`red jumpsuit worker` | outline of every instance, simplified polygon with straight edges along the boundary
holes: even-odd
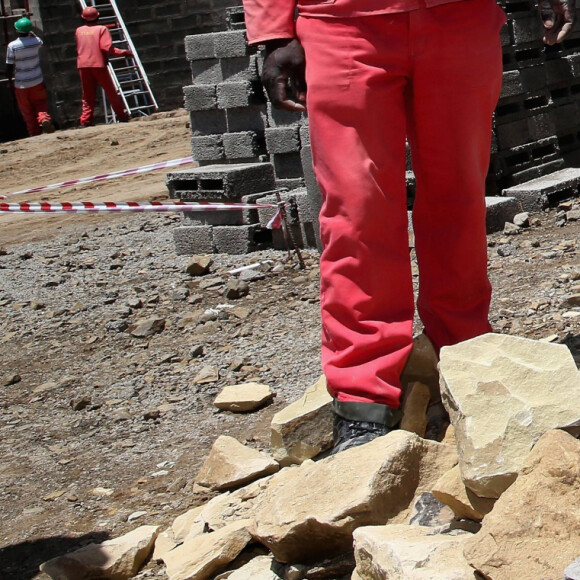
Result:
[[[133,57],[131,50],[114,48],[110,32],[106,27],[98,24],[99,12],[93,6],[84,9],[81,15],[86,24],[76,29],[77,55],[77,62],[82,88],[82,110],[80,118],[80,126],[92,126],[98,85],[102,86],[119,122],[127,122],[128,114],[107,69],[108,56],[120,56]]]
[[[492,290],[488,279],[484,184],[489,165],[492,114],[499,96],[502,79],[502,53],[499,32],[507,17],[494,0],[296,0],[244,0],[249,43],[267,45],[262,80],[275,107],[298,111],[308,110],[314,169],[323,199],[320,220],[323,249],[320,260],[322,333],[322,365],[334,403],[334,453],[366,442],[395,428],[400,420],[401,373],[412,348],[414,301],[409,251],[405,177],[406,137],[410,145],[416,182],[413,222],[420,283],[417,307],[425,332],[437,350],[492,330],[487,319]],[[574,23],[574,8],[565,0],[544,0],[542,8],[546,44],[553,44],[568,35]]]

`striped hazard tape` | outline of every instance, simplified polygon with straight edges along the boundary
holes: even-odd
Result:
[[[83,178],[76,179],[48,185],[31,188],[10,193],[4,195],[0,195],[0,199],[5,199],[10,196],[40,192],[72,186],[113,179],[130,175],[134,175],[156,170],[183,165],[194,162],[192,156],[142,166],[134,168],[101,174]]]
[[[278,208],[279,204],[250,204],[240,203],[186,202],[89,202],[82,201],[78,202],[71,202],[51,203],[47,202],[21,203],[12,203],[0,202],[0,214],[17,213],[46,213],[104,213],[127,212],[180,212],[213,211]]]

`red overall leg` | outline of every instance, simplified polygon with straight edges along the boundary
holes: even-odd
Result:
[[[413,218],[420,285],[417,307],[426,332],[437,349],[491,331],[488,318],[491,288],[487,275],[487,246],[485,220],[485,180],[489,167],[492,114],[498,100],[502,79],[502,54],[498,32],[505,20],[505,15],[493,0],[467,0],[411,13],[412,47],[414,58],[411,100],[409,104],[409,137],[416,180],[416,195]]]
[[[333,19],[298,18],[298,35],[306,51],[309,118],[314,167],[323,197],[320,219],[321,237],[324,247],[320,260],[322,335],[322,362],[330,393],[340,401],[384,404],[394,409],[399,407],[401,373],[412,346],[413,292],[409,253],[405,177],[405,92],[409,73],[408,44],[408,14],[397,14],[363,18]]]
[[[95,77],[95,71],[101,70],[97,68],[78,68],[81,81],[82,93],[82,110],[80,118],[80,126],[88,126],[93,124],[94,111],[96,101],[97,81]]]
[[[39,125],[46,121],[51,122],[51,117],[48,111],[48,103],[45,83],[41,83],[30,89],[30,100],[36,116],[37,124]]]
[[[116,115],[119,120],[126,120],[128,117],[124,104],[117,92],[108,70],[103,68],[94,70],[99,71],[95,73],[98,82],[104,90],[108,100]]]
[[[27,88],[23,89],[15,88],[15,94],[18,106],[26,125],[29,136],[35,136],[41,134],[41,130],[37,120],[36,114],[30,97],[31,95],[31,89]]]

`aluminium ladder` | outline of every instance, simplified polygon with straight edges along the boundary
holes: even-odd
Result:
[[[159,108],[152,92],[148,78],[131,39],[115,1],[116,0],[100,0],[100,4],[95,0],[79,0],[82,9],[93,5],[100,13],[99,23],[107,27],[111,34],[114,46],[118,48],[127,48],[131,50],[134,58],[110,56],[108,62],[108,70],[115,86],[130,116],[147,116],[153,113]],[[102,91],[106,123],[116,122],[116,116],[112,108],[108,105],[104,91]]]

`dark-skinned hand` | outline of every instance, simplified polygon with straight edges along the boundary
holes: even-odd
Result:
[[[305,54],[302,46],[297,39],[280,39],[266,42],[266,52],[261,79],[272,104],[275,108],[301,112],[306,110]]]
[[[552,45],[559,43],[569,35],[573,28],[576,21],[575,0],[540,0],[540,11],[544,29],[544,36],[543,40],[545,44]]]

